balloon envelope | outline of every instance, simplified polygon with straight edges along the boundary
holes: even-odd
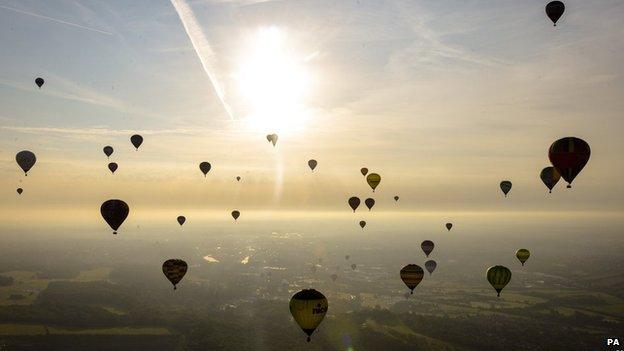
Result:
[[[446,223],[445,225],[448,231],[450,231],[453,225],[452,223]]]
[[[103,151],[107,157],[109,157],[113,154],[114,150],[111,146],[105,146],[103,149]]]
[[[409,264],[402,268],[400,272],[400,276],[405,285],[410,289],[412,295],[413,291],[422,280],[424,276],[424,271],[420,266],[413,264]]]
[[[209,162],[205,162],[205,161],[200,163],[199,168],[204,175],[205,176],[206,176],[208,172],[209,172],[211,168],[211,164]]]
[[[177,289],[177,285],[185,275],[188,269],[188,266],[186,262],[180,259],[170,259],[165,261],[162,266],[162,270],[167,279],[173,284],[175,290]]]
[[[36,162],[36,157],[34,153],[30,151],[26,150],[25,150],[18,152],[15,157],[17,163],[27,176],[27,172],[33,167]]]
[[[360,204],[360,200],[358,197],[352,196],[354,197],[349,198],[348,203],[349,205],[353,210],[355,212],[357,208]]]
[[[117,163],[112,162],[108,164],[108,167],[110,171],[114,174],[114,173],[117,169],[118,167]]]
[[[357,266],[356,264],[351,264],[351,269],[354,270],[358,267]]]
[[[557,184],[561,177],[557,170],[553,167],[547,167],[542,170],[542,172],[541,170],[540,177],[542,181],[546,186],[549,190],[549,192],[552,192],[552,190],[556,184]]]
[[[274,147],[275,147],[278,140],[278,135],[276,134],[268,134],[267,136],[267,140],[272,143]]]
[[[239,177],[238,175],[236,178],[237,181],[240,181],[241,179],[240,175]]]
[[[365,204],[366,206],[369,210],[370,211],[375,204],[375,200],[372,198],[368,198],[365,200]]]
[[[426,255],[428,257],[431,252],[433,251],[434,247],[435,246],[433,242],[429,240],[426,240],[421,243],[421,248]]]
[[[375,173],[370,173],[372,174],[368,174],[366,178],[367,182],[369,185],[373,190],[374,191],[379,184],[381,180],[381,178],[379,174]]]
[[[521,262],[522,266],[524,266],[524,264],[528,259],[530,257],[530,253],[529,250],[525,249],[520,249],[516,251],[516,255],[517,259]]]
[[[143,142],[143,138],[141,135],[135,134],[136,135],[132,135],[130,139],[131,141],[131,142],[136,149],[137,150]]]
[[[43,78],[39,77],[38,76],[35,80],[36,86],[37,84],[38,88],[41,88],[44,84],[45,82]]]
[[[308,161],[308,165],[313,172],[316,167],[317,165],[318,164],[316,160],[312,159]]]
[[[350,255],[345,255],[345,259],[348,260],[350,259]]]
[[[584,140],[574,137],[567,137],[555,141],[550,147],[548,156],[551,163],[566,182],[568,182],[568,188],[570,188],[572,182],[585,166],[590,158],[591,152],[589,145]]]
[[[178,216],[177,219],[177,221],[180,225],[181,226],[184,224],[186,220],[185,216]]]
[[[511,181],[505,180],[500,183],[500,187],[505,196],[506,197],[512,187],[512,185]]]
[[[323,294],[313,289],[304,289],[293,295],[290,301],[289,306],[291,314],[296,322],[307,336],[307,341],[310,342],[310,337],[314,331],[323,320],[328,309],[328,304],[327,300]]]
[[[545,10],[546,13],[553,23],[554,27],[559,19],[563,14],[565,10],[565,6],[563,2],[559,1],[551,1],[546,5]]]
[[[507,268],[503,266],[494,266],[487,269],[486,275],[488,281],[496,291],[498,296],[500,297],[500,293],[504,287],[508,284],[511,279],[511,271]]]
[[[399,200],[399,196],[394,196],[394,198],[395,202]]]
[[[366,176],[368,172],[368,168],[364,167],[360,169],[361,174],[364,176]]]
[[[237,210],[235,210],[231,212],[232,217],[236,220],[235,221],[240,217],[240,212]]]
[[[432,260],[429,260],[425,262],[425,266],[426,270],[430,273],[430,276],[434,271],[436,269],[437,265],[436,261]]]
[[[363,221],[363,220],[359,222],[360,227],[363,229],[366,225],[366,221]]]
[[[21,195],[23,191],[23,189],[21,188],[17,188],[16,190],[19,195]]]
[[[116,234],[118,229],[128,216],[129,212],[129,207],[124,201],[116,199],[112,199],[104,202],[101,206],[100,210],[101,214],[104,219],[114,231],[113,234]]]

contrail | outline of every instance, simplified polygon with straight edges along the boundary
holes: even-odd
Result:
[[[63,24],[70,26],[87,30],[103,34],[109,35],[113,35],[113,33],[102,30],[81,25],[69,22],[38,14],[17,9],[1,5],[0,4],[0,8],[12,11],[22,14],[48,20],[56,23]]]
[[[216,94],[230,118],[234,119],[230,106],[226,103],[223,90],[216,75],[214,73],[216,60],[215,55],[207,39],[198,23],[193,11],[187,3],[183,0],[170,0],[178,15],[188,36],[205,72],[210,80]]]

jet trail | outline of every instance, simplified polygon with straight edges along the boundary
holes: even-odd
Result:
[[[70,26],[87,30],[103,34],[109,35],[113,35],[113,33],[102,30],[81,25],[50,17],[30,12],[25,11],[2,5],[0,5],[0,9],[1,8],[22,14],[34,17],[48,20],[53,22]]]
[[[225,100],[224,96],[224,92],[218,79],[215,73],[216,67],[216,58],[211,46],[198,23],[193,11],[185,0],[170,0],[180,19],[204,70],[210,81],[216,94],[230,118],[234,119],[230,107]]]

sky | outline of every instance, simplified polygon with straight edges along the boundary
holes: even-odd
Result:
[[[0,1],[0,218],[7,221],[59,220],[81,214],[97,216],[100,203],[110,198],[122,198],[134,209],[154,213],[177,210],[226,213],[237,207],[243,213],[318,212],[350,211],[345,202],[349,196],[376,197],[379,211],[454,213],[559,212],[622,216],[624,189],[619,178],[624,169],[622,129],[624,37],[624,3],[618,0],[569,0],[557,28],[544,16],[544,1],[426,1],[332,0],[282,1],[186,0],[156,1]],[[592,149],[591,160],[568,191],[562,181],[550,196],[538,176],[548,164],[547,149],[554,140],[573,135],[588,141]],[[39,161],[26,178],[18,168],[14,153],[26,149],[35,152]],[[358,170],[364,166],[382,175],[382,182],[374,195]],[[119,163],[119,170],[111,176],[102,149],[106,144],[116,148],[110,160]],[[510,197],[504,200],[498,186],[501,179],[514,182]],[[138,152],[134,150],[128,138],[137,132],[146,138]],[[213,166],[205,179],[197,165],[206,160]],[[273,148],[264,136],[279,133],[278,145]],[[306,165],[311,157],[319,161],[313,174]],[[47,80],[40,90],[34,84],[35,76]],[[19,198],[14,191],[18,186],[26,189]],[[392,196],[400,195],[399,205],[393,203]]]

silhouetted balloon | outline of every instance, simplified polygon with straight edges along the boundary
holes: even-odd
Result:
[[[35,80],[36,86],[37,84],[38,88],[41,88],[44,84],[45,82],[43,78],[39,77],[38,76]]]
[[[547,15],[551,20],[552,21],[554,26],[556,26],[556,24],[559,19],[563,14],[565,10],[565,6],[563,2],[559,1],[551,1],[546,5],[545,10]]]
[[[350,255],[345,255],[345,259],[348,260],[350,259]]]
[[[136,135],[132,135],[130,139],[131,141],[131,142],[136,149],[137,151],[143,142],[143,138],[141,135],[135,134]]]
[[[372,174],[368,174],[366,178],[367,182],[374,192],[376,188],[379,184],[381,180],[381,179],[380,175],[375,173],[370,173]]]
[[[34,153],[30,151],[26,150],[25,150],[18,152],[15,157],[17,163],[21,168],[24,172],[27,176],[27,172],[33,167],[36,162],[36,157]]]
[[[421,248],[426,255],[427,258],[432,251],[433,251],[434,247],[435,246],[433,242],[429,240],[426,240],[421,243]]]
[[[364,167],[360,169],[360,173],[361,172],[363,176],[366,176],[368,172],[368,168]]]
[[[108,167],[110,171],[114,174],[114,173],[117,169],[118,167],[117,163],[112,162],[108,164]]]
[[[170,259],[165,261],[162,266],[162,270],[167,279],[173,284],[175,290],[177,289],[177,285],[182,279],[185,275],[188,269],[188,266],[186,262],[180,259]]]
[[[399,198],[399,196],[394,196],[395,203],[396,202],[398,202]]]
[[[498,266],[489,267],[486,273],[487,279],[496,291],[498,296],[500,297],[500,293],[504,287],[508,284],[511,279],[511,271],[507,268],[503,266],[498,265]]]
[[[275,148],[275,146],[278,140],[278,135],[276,134],[268,134],[266,137],[268,141],[272,143]]]
[[[181,226],[184,224],[186,220],[185,216],[178,216],[177,219],[177,221],[180,225]]]
[[[211,168],[211,164],[208,162],[202,162],[199,164],[199,168],[206,178],[207,173],[209,172]]]
[[[425,266],[426,270],[430,273],[430,275],[433,273],[437,266],[437,263],[433,260],[429,260],[425,262]]]
[[[356,264],[351,264],[351,269],[354,270],[358,267],[357,266]]]
[[[316,169],[317,164],[318,164],[316,160],[312,159],[308,161],[308,164],[311,170],[314,171],[315,167]]]
[[[409,264],[402,268],[400,272],[400,276],[405,285],[410,289],[410,294],[413,294],[413,291],[422,280],[424,276],[424,271],[420,266],[413,264]]]
[[[365,204],[366,206],[369,210],[370,211],[375,204],[375,200],[372,198],[368,198],[365,200]]]
[[[359,198],[354,196],[354,197],[349,198],[348,203],[349,205],[353,210],[355,212],[357,208],[360,204],[360,200]]]
[[[237,210],[233,210],[231,213],[232,217],[236,220],[235,221],[239,218],[240,214],[241,213]]]
[[[506,197],[512,187],[512,183],[510,181],[506,180],[500,183],[500,187],[505,196]]]
[[[549,194],[550,192],[551,194],[552,190],[559,180],[561,176],[560,175],[554,167],[546,167],[541,171],[540,176],[541,179],[546,186],[549,190]]]
[[[328,309],[328,304],[327,300],[323,294],[313,289],[305,289],[296,293],[290,300],[289,306],[291,314],[296,322],[307,336],[308,343],[312,334],[322,321]]]
[[[363,220],[359,222],[360,227],[363,229],[366,225],[366,221],[363,221]]]
[[[452,223],[446,223],[446,225],[445,225],[448,231],[450,231],[453,225]]]
[[[103,151],[107,157],[109,157],[113,154],[114,150],[111,146],[105,146],[103,149]]]
[[[17,188],[16,190],[19,195],[21,195],[23,191],[23,189],[21,188]]]
[[[330,276],[332,281],[335,282],[337,280],[338,276],[337,274],[333,274]]]
[[[568,184],[567,188],[571,188],[571,183],[584,167],[587,163],[590,157],[591,151],[589,146],[584,140],[574,137],[567,137],[555,141],[550,147],[548,155],[551,163],[556,169],[561,176]]]
[[[129,207],[124,201],[116,199],[112,199],[104,202],[101,206],[100,210],[101,214],[104,219],[114,231],[113,234],[117,234],[118,229],[127,217],[129,213]]]
[[[239,183],[241,179],[241,177],[239,176],[237,176],[236,179]]]
[[[524,264],[528,259],[530,257],[530,253],[529,250],[525,249],[520,249],[516,251],[516,255],[517,259],[521,262],[522,266],[524,266]]]

